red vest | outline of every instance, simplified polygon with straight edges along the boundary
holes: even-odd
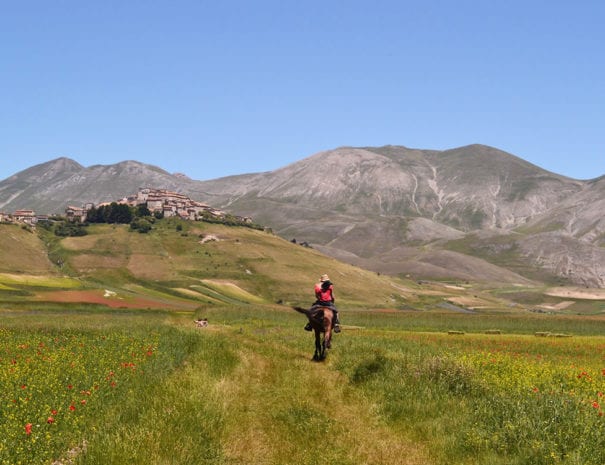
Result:
[[[323,283],[317,283],[315,286],[315,291],[316,299],[319,301],[327,302],[331,302],[334,300],[333,297],[333,285],[331,285],[325,290],[323,290],[321,284]]]

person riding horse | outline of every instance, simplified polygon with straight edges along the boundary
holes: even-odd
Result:
[[[320,278],[319,282],[315,284],[314,291],[315,292],[316,300],[310,310],[312,310],[318,307],[328,307],[334,312],[334,333],[340,333],[340,323],[337,310],[334,304],[335,300],[333,290],[333,286],[327,274],[323,274]],[[310,322],[303,328],[307,331],[313,330]]]

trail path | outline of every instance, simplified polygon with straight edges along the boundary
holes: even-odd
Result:
[[[229,464],[253,464],[257,465],[316,464],[428,465],[432,462],[421,446],[384,425],[372,411],[373,406],[348,391],[342,375],[330,368],[330,359],[322,363],[310,362],[311,351],[303,353],[282,344],[279,340],[249,337],[237,334],[236,346],[241,362],[237,369],[217,387],[221,392],[230,425],[225,429],[231,432],[224,445]],[[313,344],[309,338],[309,350]]]

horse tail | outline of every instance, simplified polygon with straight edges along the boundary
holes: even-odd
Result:
[[[296,306],[291,307],[298,312],[301,313],[302,313],[308,316],[310,315],[310,313],[309,309]]]

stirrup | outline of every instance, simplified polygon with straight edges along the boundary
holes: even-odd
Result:
[[[307,324],[304,328],[305,331],[312,331],[312,328],[311,323],[307,323]]]
[[[337,325],[334,325],[334,332],[336,333],[340,333],[341,331],[340,325],[339,324],[335,324]]]

